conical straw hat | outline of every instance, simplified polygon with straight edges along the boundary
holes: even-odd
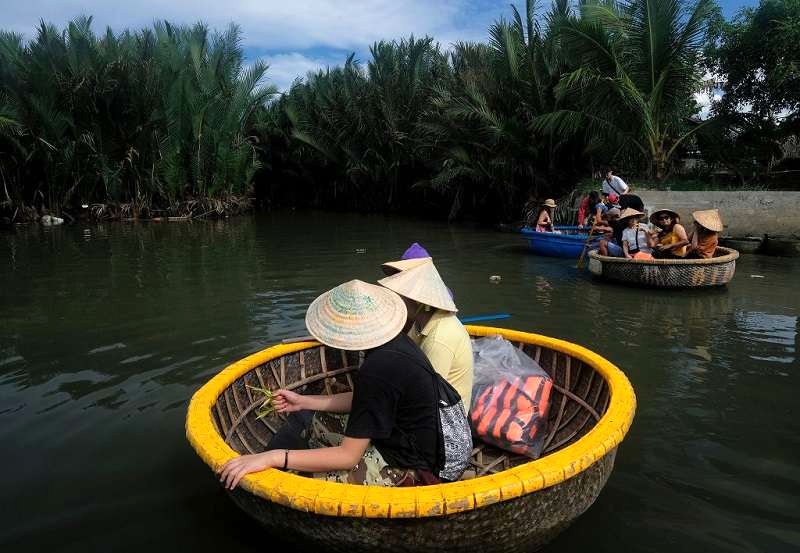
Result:
[[[383,271],[387,276],[413,268],[425,263],[432,261],[432,257],[426,257],[422,258],[417,258],[386,262],[382,264]]]
[[[722,219],[721,218],[718,209],[706,210],[696,211],[692,214],[694,221],[709,230],[716,232],[722,232],[724,228]]]
[[[658,218],[660,214],[665,213],[669,213],[675,222],[680,222],[680,215],[676,212],[670,209],[665,208],[657,210],[651,214],[649,220],[652,224],[657,225],[658,223]]]
[[[621,215],[620,213],[619,220],[626,219],[632,217],[640,217],[645,214],[635,209],[629,208],[625,208],[627,209],[622,210]]]
[[[554,200],[552,199],[546,199],[543,203],[542,205],[545,206],[553,208],[556,208],[557,206]]]
[[[374,348],[384,344],[399,334],[407,321],[407,310],[404,302],[400,296],[386,288],[358,280],[352,280],[323,293],[312,302],[307,311],[305,321],[309,333],[320,342],[329,346],[345,350],[364,350]]]
[[[447,288],[432,261],[430,260],[415,267],[377,281],[383,286],[405,297],[422,304],[453,313],[458,311]]]

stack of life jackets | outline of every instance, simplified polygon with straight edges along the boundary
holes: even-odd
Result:
[[[503,378],[479,391],[470,411],[470,417],[474,431],[482,440],[505,450],[537,459],[541,454],[549,409],[552,380],[546,375]]]

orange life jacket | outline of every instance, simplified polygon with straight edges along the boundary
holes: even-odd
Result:
[[[547,420],[552,381],[548,376],[529,376],[524,378],[516,377],[509,379],[504,378],[480,392],[472,407],[470,416],[475,432],[485,441],[506,450],[536,458],[542,452],[537,450],[541,444]]]

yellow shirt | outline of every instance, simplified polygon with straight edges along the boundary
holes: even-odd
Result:
[[[670,245],[681,241],[674,229],[669,233],[663,236],[659,235],[659,243],[665,245]],[[678,257],[685,257],[687,253],[688,246],[683,246],[676,249],[670,250],[672,254]]]
[[[461,397],[467,413],[470,407],[474,372],[472,347],[469,335],[454,313],[437,310],[419,334],[412,331],[412,337],[426,355],[434,369],[441,375],[454,387]]]

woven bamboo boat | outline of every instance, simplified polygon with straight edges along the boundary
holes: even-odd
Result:
[[[609,280],[639,286],[666,288],[692,288],[724,285],[731,281],[735,273],[736,261],[739,256],[739,252],[730,248],[718,247],[713,258],[707,259],[664,259],[640,260],[603,256],[595,250],[589,253],[589,270],[593,275]]]
[[[247,475],[231,494],[234,501],[272,533],[302,546],[351,553],[358,551],[462,551],[471,553],[488,548],[494,551],[533,551],[552,539],[594,502],[612,472],[617,446],[623,439],[633,419],[636,399],[629,381],[619,369],[600,356],[580,346],[544,336],[496,328],[471,326],[467,328],[472,336],[501,335],[517,344],[555,379],[544,456],[534,461],[477,443],[473,453],[474,478],[457,482],[423,487],[389,488],[331,483],[273,469]],[[231,365],[203,386],[191,399],[186,424],[187,438],[205,463],[215,470],[237,454],[263,451],[282,422],[282,414],[256,420],[254,411],[258,401],[245,385],[292,389],[304,393],[335,393],[348,390],[363,354],[329,348],[312,341],[271,347]]]

